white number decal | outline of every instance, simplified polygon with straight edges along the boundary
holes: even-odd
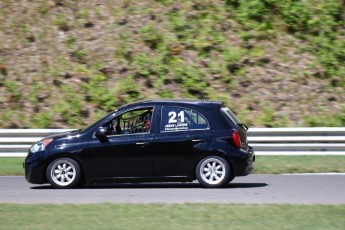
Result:
[[[176,114],[176,112],[172,111],[168,113],[169,119],[168,123],[175,123],[179,121],[175,118],[178,117],[180,121],[181,122],[183,123],[185,119],[184,115],[184,111],[179,112],[181,113]]]
[[[176,123],[177,122],[176,117],[176,112],[172,112],[174,111],[168,113],[169,119],[169,123]]]
[[[179,119],[180,117],[180,122],[182,122],[183,124],[184,120],[184,113],[182,110],[178,115]]]

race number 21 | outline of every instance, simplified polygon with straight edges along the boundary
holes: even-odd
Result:
[[[169,119],[169,123],[176,123],[179,121],[175,118],[178,118],[180,122],[184,122],[185,118],[184,115],[184,111],[181,111],[181,112],[177,114],[176,112],[172,111],[168,113]]]

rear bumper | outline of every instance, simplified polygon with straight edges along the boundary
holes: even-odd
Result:
[[[245,176],[254,173],[255,167],[255,153],[253,148],[249,146],[247,151],[246,154],[247,157],[239,159],[236,160],[236,166],[234,169],[235,176]]]

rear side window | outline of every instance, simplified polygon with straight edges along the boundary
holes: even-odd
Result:
[[[205,117],[199,113],[195,111],[189,109],[177,107],[164,107],[166,106],[162,107],[161,131],[162,132],[183,131],[196,130],[205,129],[209,129],[209,124]]]
[[[239,119],[237,117],[229,108],[225,107],[221,108],[222,113],[224,114],[227,121],[231,123],[231,124],[239,127],[245,131],[249,130],[248,129],[248,128],[245,124],[241,123]]]
[[[228,108],[227,107],[223,107],[222,109],[221,107],[221,110],[226,117],[226,118],[230,120],[232,124],[239,124],[241,123],[235,114]]]

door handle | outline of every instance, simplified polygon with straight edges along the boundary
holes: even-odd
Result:
[[[192,142],[204,142],[206,140],[202,139],[193,139]]]
[[[147,143],[149,142],[137,142],[136,145],[144,146],[149,144]]]

